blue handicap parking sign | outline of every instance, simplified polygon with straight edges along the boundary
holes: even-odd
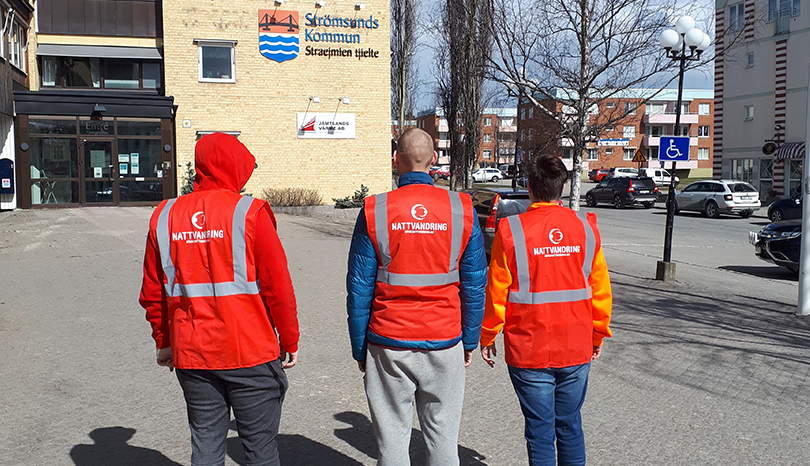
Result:
[[[660,138],[659,156],[659,160],[664,161],[688,161],[689,157],[689,149],[690,137],[677,137],[665,136]]]

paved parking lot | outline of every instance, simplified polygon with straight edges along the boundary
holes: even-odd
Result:
[[[616,210],[596,207],[615,294],[614,338],[607,342],[604,356],[593,365],[588,397],[583,412],[590,463],[594,465],[682,464],[687,465],[810,465],[809,449],[810,320],[795,316],[797,285],[795,277],[753,257],[746,233],[764,223],[763,219],[724,218],[713,220],[687,214],[676,218],[673,258],[677,263],[677,283],[668,285],[652,280],[663,239],[663,209]],[[154,346],[137,300],[149,208],[84,208],[0,213],[0,421],[0,463],[11,465],[187,465],[189,444],[183,399],[174,375],[154,365]],[[376,451],[359,372],[351,359],[345,320],[345,266],[353,221],[279,215],[279,232],[286,249],[298,299],[302,338],[300,365],[288,372],[292,384],[285,404],[279,441],[284,465],[373,465]],[[520,412],[502,361],[491,370],[478,358],[469,369],[460,444],[462,465],[526,465]],[[244,464],[235,432],[231,432],[228,464]],[[417,430],[411,449],[415,465],[423,464],[424,447]]]

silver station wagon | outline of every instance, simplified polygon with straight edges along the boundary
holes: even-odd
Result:
[[[739,215],[743,218],[748,218],[761,207],[758,191],[749,183],[733,180],[705,180],[694,182],[686,186],[683,190],[676,193],[676,214],[680,211],[695,211],[703,213],[707,217],[716,218],[722,213]]]

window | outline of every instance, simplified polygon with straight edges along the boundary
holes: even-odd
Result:
[[[700,103],[698,107],[698,114],[701,115],[710,115],[711,108],[709,103]]]
[[[752,105],[746,105],[745,108],[745,120],[752,120],[754,117],[754,106]]]
[[[613,108],[615,107],[615,103],[612,101],[607,101],[605,105],[607,109],[608,108]]]
[[[663,131],[663,127],[661,126],[652,126],[648,125],[646,128],[646,134],[651,137],[659,137],[662,135]]]
[[[666,110],[666,104],[662,103],[648,103],[645,109],[645,113],[649,114],[654,115],[664,114]]]
[[[598,148],[588,148],[586,151],[586,160],[589,161],[597,161],[598,159]]]
[[[524,120],[525,118],[525,107],[520,109],[520,120]]]
[[[492,151],[488,149],[487,150],[483,150],[483,159],[491,159],[491,155]]]
[[[439,135],[439,140],[443,141],[447,141],[448,139],[448,133],[446,132],[440,132]]]
[[[677,136],[688,137],[689,135],[689,125],[680,125],[680,131],[676,134],[674,135]]]
[[[754,63],[754,52],[748,52],[747,55],[747,62],[746,67],[753,67]]]
[[[497,138],[499,142],[515,141],[515,135],[517,134],[510,132],[499,132]]]
[[[626,102],[624,107],[625,109],[625,113],[629,115],[635,115],[637,106],[636,103],[628,102]]]
[[[760,158],[759,173],[759,188],[760,198],[764,200],[772,196],[771,192],[773,191],[773,158]]]
[[[27,28],[16,22],[13,22],[8,33],[8,61],[18,69],[25,71],[24,62],[25,64],[25,50],[27,46]]]
[[[613,155],[613,148],[606,148],[605,150],[605,154],[608,155]]]
[[[444,118],[441,118],[439,121],[439,125],[442,126],[446,126],[448,125],[448,121]]]
[[[613,132],[615,130],[615,126],[613,125],[606,125],[605,127],[605,131],[608,132]]]
[[[729,7],[728,28],[730,30],[742,30],[744,23],[744,3],[738,3]]]
[[[773,21],[780,17],[785,17],[798,16],[800,13],[800,0],[769,0],[769,21]]]
[[[528,140],[531,141],[533,140],[533,131],[530,127],[528,130]]]
[[[789,188],[788,197],[792,199],[801,196],[801,184],[802,174],[803,160],[790,160],[790,164],[787,170],[788,176],[788,184]]]
[[[626,138],[631,139],[635,137],[635,126],[623,126],[623,137]]]
[[[520,140],[523,141],[525,140],[525,132],[526,131],[522,130],[520,132]]]
[[[514,122],[515,121],[511,118],[503,118],[499,120],[499,126],[503,127],[506,126],[513,126]]]
[[[490,143],[492,140],[492,136],[490,133],[487,133],[483,134],[483,142],[486,143]]]
[[[709,160],[709,148],[698,148],[697,159],[698,160]]]
[[[161,62],[154,60],[138,60],[60,57],[42,56],[40,60],[41,83],[42,87],[66,87],[89,88],[124,89],[138,90],[143,89],[152,90],[161,88]]]
[[[626,161],[630,161],[634,158],[635,152],[635,148],[625,148],[623,152],[623,160]]]
[[[710,137],[710,126],[706,125],[702,125],[698,127],[698,137],[702,137],[706,138]]]
[[[572,157],[572,150],[570,149],[563,149],[562,154],[562,159],[571,159]]]
[[[484,118],[484,126],[487,127],[491,127],[492,125],[492,118]]]
[[[104,60],[103,70],[104,82],[104,87],[118,89],[138,89],[140,86],[139,80],[140,76],[140,69],[138,61],[128,60]]]
[[[646,156],[648,160],[655,160],[659,158],[659,148],[657,147],[648,147],[646,150]]]
[[[236,41],[209,41],[197,40],[198,47],[199,77],[199,82],[211,82],[236,83],[235,72],[235,49]]]

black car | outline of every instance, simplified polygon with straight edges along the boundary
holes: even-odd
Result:
[[[476,188],[467,191],[472,197],[472,202],[484,237],[486,254],[489,259],[493,242],[500,219],[506,217],[523,213],[531,204],[527,190],[515,190],[504,188]]]
[[[761,259],[786,268],[797,273],[799,269],[799,262],[801,246],[801,220],[788,220],[769,224],[758,233],[754,232],[749,232],[749,241],[755,246],[755,254]]]
[[[802,211],[801,196],[791,199],[782,199],[771,203],[768,209],[768,217],[772,222],[776,222],[793,219],[802,219]]]
[[[586,204],[591,207],[595,206],[599,203],[608,203],[613,205],[617,208],[623,208],[628,205],[635,205],[640,204],[647,208],[651,208],[657,200],[659,191],[653,179],[649,177],[612,177],[603,179],[597,186],[589,191],[586,195]]]

